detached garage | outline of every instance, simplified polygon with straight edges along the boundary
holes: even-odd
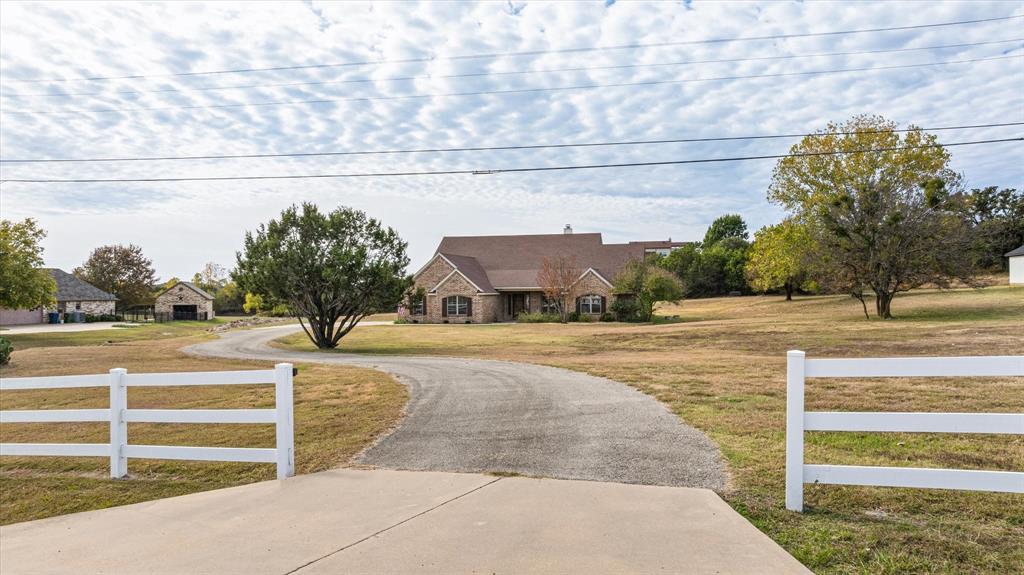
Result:
[[[1016,249],[1004,254],[1009,260],[1009,285],[1024,285],[1024,244]]]
[[[192,283],[180,281],[156,297],[154,309],[157,315],[167,319],[176,320],[209,320],[214,318],[213,302],[214,297]]]

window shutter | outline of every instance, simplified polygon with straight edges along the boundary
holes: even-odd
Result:
[[[577,299],[576,297],[576,312],[578,313],[582,313],[581,301],[582,297],[578,297]]]
[[[606,311],[607,307],[606,303],[607,299],[605,296],[601,296],[601,311],[602,313]]]
[[[472,298],[467,297],[467,313],[466,311],[467,316],[472,316],[473,312],[472,309],[472,305],[473,301]]]
[[[443,298],[441,301],[441,313],[442,317],[447,317],[448,315],[447,307],[448,299],[450,298]]]

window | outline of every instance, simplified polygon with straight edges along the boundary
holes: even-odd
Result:
[[[471,301],[469,297],[461,296],[451,296],[444,299],[444,307],[445,315],[447,316],[470,315]]]
[[[81,310],[81,302],[76,302],[75,305],[75,309],[77,310]]]
[[[410,315],[425,315],[425,299],[420,299],[410,305]]]
[[[548,314],[560,314],[560,305],[558,299],[550,299],[546,296],[543,296],[542,304],[541,309],[541,313]]]
[[[603,310],[602,302],[603,298],[601,296],[592,294],[590,295],[586,295],[579,298],[579,312],[583,314],[600,314]]]

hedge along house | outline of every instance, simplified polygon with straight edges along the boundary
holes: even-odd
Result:
[[[71,274],[57,268],[47,268],[46,270],[54,280],[56,287],[55,304],[46,308],[24,309],[0,309],[0,325],[19,325],[45,323],[49,312],[69,313],[78,311],[88,315],[96,316],[111,315],[115,314],[116,297]]]
[[[174,320],[212,320],[215,316],[213,307],[214,297],[200,288],[189,282],[179,281],[156,297],[154,308],[155,313]]]
[[[418,323],[485,323],[515,320],[521,313],[558,311],[556,305],[545,298],[537,277],[544,259],[562,256],[574,257],[581,274],[572,287],[571,300],[577,313],[598,318],[615,299],[612,282],[629,261],[654,253],[663,255],[684,243],[668,241],[645,241],[622,244],[604,244],[600,233],[574,234],[568,224],[563,234],[444,237],[432,258],[414,276],[414,288],[422,288],[427,296],[417,306],[399,308],[399,318]]]

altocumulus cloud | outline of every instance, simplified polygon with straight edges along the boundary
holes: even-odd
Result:
[[[879,113],[900,122],[929,126],[1024,121],[1022,42],[907,52],[625,68],[610,66],[921,47],[1020,38],[1020,20],[920,30],[749,42],[697,44],[582,53],[551,51],[571,48],[884,27],[1024,14],[1019,4],[970,2],[849,4],[821,3],[338,3],[308,2],[255,4],[1,4],[0,44],[0,151],[5,158],[234,154],[493,145],[724,136],[811,131],[859,113]],[[3,218],[37,217],[48,230],[47,263],[70,269],[101,243],[130,242],[142,245],[162,276],[188,276],[207,260],[230,264],[244,232],[294,202],[312,200],[327,208],[344,203],[363,209],[399,230],[410,243],[415,265],[426,260],[441,234],[557,232],[565,222],[580,230],[603,231],[612,242],[643,238],[697,239],[711,219],[724,212],[740,212],[754,228],[781,217],[763,198],[773,163],[759,162],[545,173],[332,180],[56,185],[5,183],[1,189]],[[3,166],[3,178],[155,177],[463,169],[652,161],[785,152],[792,142],[780,140],[623,147],[259,160]],[[1005,60],[895,70],[544,92],[354,101],[278,106],[237,106],[291,100],[371,98],[772,74],[982,58],[1012,55]],[[1023,186],[1020,144],[954,149],[955,166],[971,185]],[[386,60],[386,64],[185,76],[170,73]],[[1015,136],[1018,128],[941,133],[945,141]],[[139,112],[31,115],[23,112],[114,108],[178,108]],[[150,77],[111,80],[23,83],[27,79],[139,75]],[[452,56],[528,51],[529,55],[456,60]],[[526,74],[496,73],[583,67],[602,69]]]

